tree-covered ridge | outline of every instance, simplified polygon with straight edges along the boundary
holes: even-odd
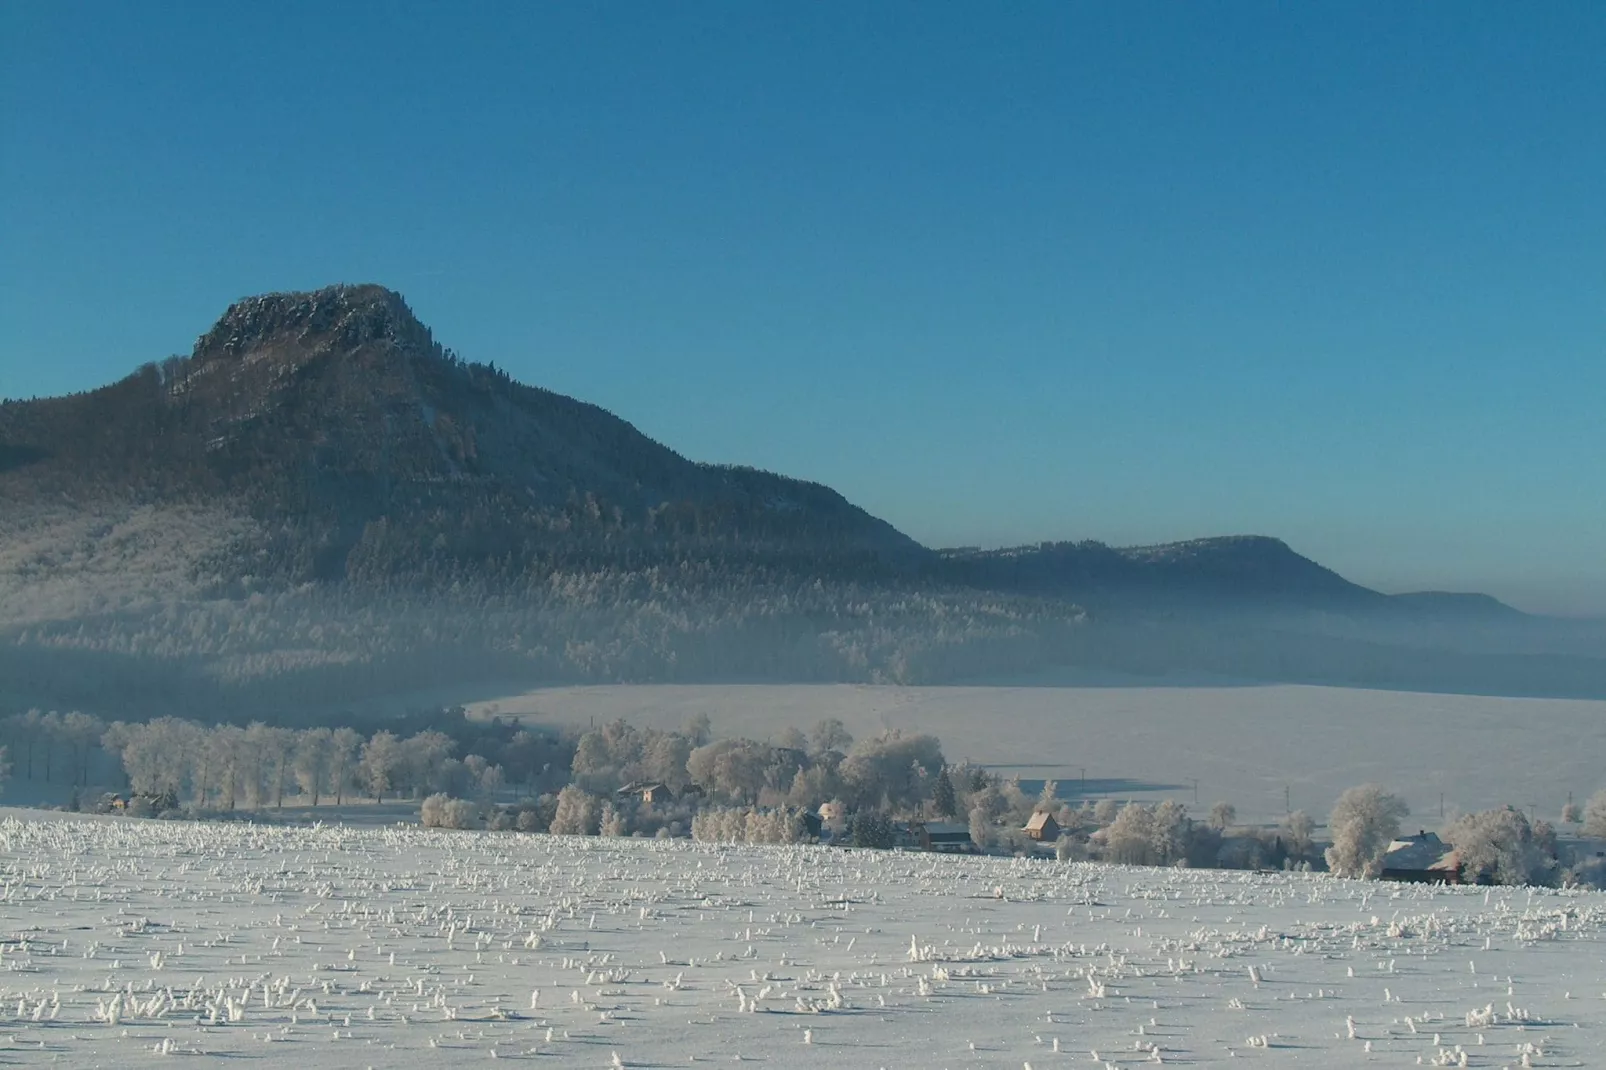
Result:
[[[0,496],[20,511],[42,496],[164,503],[226,500],[263,525],[249,564],[254,574],[288,581],[380,579],[398,573],[422,581],[467,571],[508,575],[546,567],[550,559],[659,560],[706,554],[841,559],[844,568],[879,568],[925,554],[916,544],[824,487],[751,469],[694,464],[596,406],[513,381],[492,364],[466,363],[437,343],[397,294],[366,285],[254,298],[235,304],[197,344],[191,356],[147,365],[119,383],[83,395],[0,405]]]

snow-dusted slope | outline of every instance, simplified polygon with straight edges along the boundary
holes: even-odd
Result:
[[[1606,895],[1382,885],[1303,875],[1268,876],[800,848],[724,848],[677,843],[338,828],[306,829],[35,817],[0,822],[0,1063],[116,1067],[169,1065],[174,1058],[305,1068],[470,1066],[496,1057],[544,1067],[661,1067],[752,1062],[777,1067],[1106,1067],[1600,1066],[1606,1064],[1606,971],[1601,952]]]

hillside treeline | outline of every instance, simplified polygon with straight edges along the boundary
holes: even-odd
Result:
[[[447,686],[470,689],[486,680],[522,686],[556,682],[689,681],[736,678],[905,683],[932,682],[1019,670],[1063,659],[1084,631],[1079,610],[1028,599],[963,590],[927,590],[830,582],[760,567],[736,572],[703,561],[637,571],[554,572],[510,590],[463,582],[444,595],[317,585],[232,598],[160,602],[116,612],[17,624],[0,636],[0,672],[16,705],[49,704],[110,712],[269,715],[276,709],[301,708],[326,716],[331,707]]]

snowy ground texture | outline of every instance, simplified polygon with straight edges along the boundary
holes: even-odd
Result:
[[[782,1067],[1109,1067],[1606,1066],[1606,896],[1596,893],[1378,885],[1310,875],[1267,875],[803,848],[721,848],[695,844],[388,829],[262,827],[15,815],[0,822],[0,1064],[128,1067],[223,1059],[309,1068],[470,1066],[497,1057],[548,1067],[640,1068],[745,1063]]]

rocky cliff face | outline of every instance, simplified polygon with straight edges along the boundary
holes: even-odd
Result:
[[[326,353],[355,351],[374,344],[405,348],[421,353],[433,352],[435,343],[428,329],[418,320],[399,293],[375,285],[334,286],[309,293],[279,293],[246,298],[231,305],[213,327],[195,343],[193,358],[197,363],[276,353],[307,359]]]

